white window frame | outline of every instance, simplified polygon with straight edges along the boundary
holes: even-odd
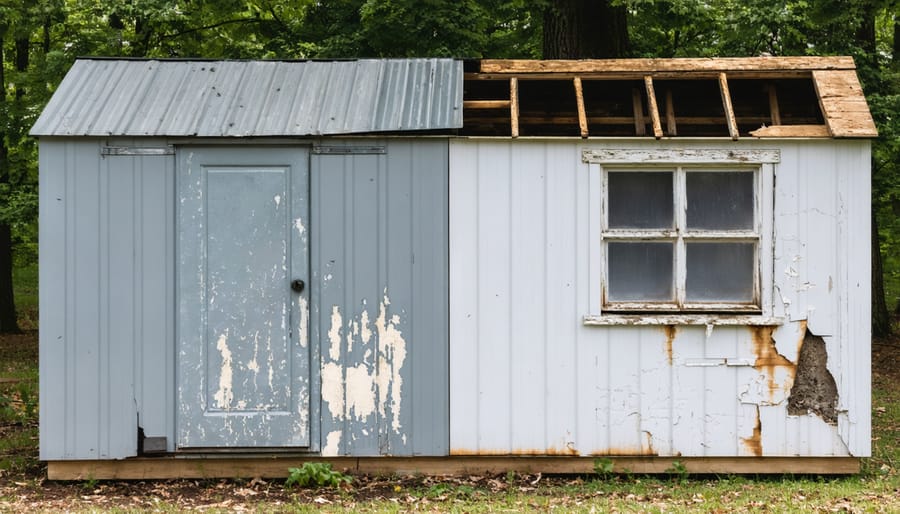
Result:
[[[780,160],[780,152],[776,150],[671,149],[667,150],[622,149],[618,150],[583,150],[583,161],[589,164],[590,222],[590,278],[591,312],[584,317],[585,324],[651,324],[656,319],[661,324],[690,320],[698,324],[773,324],[773,233],[775,166]],[[702,303],[684,304],[686,271],[685,241],[720,241],[751,241],[757,244],[755,259],[753,304],[719,303]],[[671,303],[641,302],[605,303],[607,260],[605,252],[607,241],[671,241],[675,242],[674,277],[675,301]],[[727,230],[721,231],[685,230],[685,176],[693,171],[754,171],[754,225],[751,231]],[[608,229],[606,208],[607,174],[612,171],[669,171],[673,173],[675,230]]]

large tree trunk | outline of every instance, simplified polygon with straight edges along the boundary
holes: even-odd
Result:
[[[544,13],[543,36],[543,59],[617,58],[626,57],[629,52],[629,40],[627,30],[627,13],[624,5],[613,6],[610,0],[554,0]]]
[[[872,234],[871,253],[872,277],[871,275],[872,313],[872,335],[878,337],[884,337],[890,335],[891,331],[891,320],[885,299],[885,295],[883,281],[883,273],[882,258],[880,250],[878,231],[877,218],[873,211],[872,215],[871,228]]]
[[[12,272],[12,240],[10,226],[0,220],[0,333],[16,333],[20,332],[17,319],[13,293]],[[10,184],[11,174],[8,149],[5,137],[0,136],[0,184]],[[0,92],[0,112],[6,104],[6,87],[4,69],[4,54],[3,50],[4,34],[0,34],[0,84],[3,88]]]

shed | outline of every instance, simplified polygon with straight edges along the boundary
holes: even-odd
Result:
[[[854,472],[870,451],[870,138],[877,135],[850,57],[762,58],[549,61],[420,59],[327,61],[77,60],[31,131],[40,141],[40,454],[53,478],[280,476],[302,460],[327,460],[355,471],[525,471],[590,472],[596,458],[610,459],[617,470],[660,473],[678,460],[691,472]]]

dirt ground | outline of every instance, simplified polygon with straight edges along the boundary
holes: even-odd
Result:
[[[26,456],[10,469],[0,469],[0,511],[60,511],[108,509],[181,511],[186,510],[257,510],[261,504],[268,510],[278,511],[291,506],[306,505],[310,507],[336,505],[354,511],[354,505],[379,498],[392,503],[399,510],[432,510],[443,498],[440,493],[447,488],[476,488],[490,493],[534,491],[534,484],[566,486],[579,483],[582,479],[575,477],[512,476],[508,477],[373,477],[355,476],[352,485],[344,490],[285,488],[282,480],[232,480],[108,481],[58,482],[46,480],[46,467],[37,460],[36,421],[22,423],[7,423],[0,426],[0,439],[22,432],[32,431],[25,449],[4,449],[7,458],[11,452],[26,452]],[[889,340],[873,342],[873,382],[875,386],[900,383],[900,336]],[[37,360],[37,333],[30,332],[22,335],[0,336],[0,355],[5,355],[8,367]],[[14,369],[0,369],[0,383],[9,375],[15,375]],[[433,491],[436,495],[423,495],[421,491]],[[876,406],[875,424],[880,423]],[[429,499],[439,502],[428,507]]]

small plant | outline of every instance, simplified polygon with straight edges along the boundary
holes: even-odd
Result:
[[[596,458],[594,461],[594,472],[598,475],[605,480],[609,478],[613,475],[614,471],[614,463],[612,459],[608,458]]]
[[[285,483],[285,487],[295,486],[316,488],[321,487],[332,487],[337,488],[345,485],[349,485],[352,481],[351,477],[337,470],[333,470],[330,463],[312,462],[305,462],[301,468],[288,468],[289,475]]]
[[[516,472],[513,470],[508,470],[506,476],[506,482],[508,486],[512,486],[515,484],[516,478]]]
[[[678,478],[679,481],[683,483],[688,479],[689,473],[685,465],[679,460],[672,461],[672,466],[666,470],[666,472]]]

